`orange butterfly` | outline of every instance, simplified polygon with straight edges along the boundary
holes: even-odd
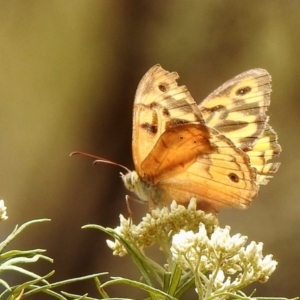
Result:
[[[149,203],[150,208],[170,204],[172,200],[183,205],[187,205],[192,197],[196,197],[198,208],[208,212],[217,212],[224,207],[247,208],[257,193],[260,184],[266,184],[273,173],[277,171],[280,163],[266,163],[272,158],[279,155],[281,149],[277,141],[277,135],[268,124],[268,118],[265,113],[270,102],[271,78],[267,71],[260,69],[254,69],[243,73],[228,81],[210,95],[198,106],[185,86],[179,86],[175,80],[179,77],[177,73],[164,70],[160,65],[155,65],[147,72],[139,83],[134,102],[132,151],[136,171],[130,172],[122,176],[126,188],[136,193],[141,200]]]

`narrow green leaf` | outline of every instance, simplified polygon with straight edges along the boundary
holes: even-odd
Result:
[[[105,272],[103,273],[101,273],[93,274],[81,277],[75,278],[70,279],[61,281],[58,282],[45,285],[46,286],[37,287],[26,294],[30,295],[39,292],[45,288],[49,289],[53,289],[58,287],[64,285],[71,283],[77,282],[90,279],[103,275],[107,275],[109,273]]]
[[[168,292],[170,286],[171,280],[171,273],[169,272],[165,272],[163,280],[164,281],[163,286],[163,290],[164,292]]]
[[[149,286],[153,286],[150,276],[150,274],[154,275],[156,279],[160,283],[161,287],[163,285],[163,281],[162,280],[157,273],[152,264],[149,263],[149,259],[145,257],[145,255],[141,253],[139,249],[130,244],[120,235],[116,233],[113,229],[109,228],[105,228],[99,225],[86,225],[82,227],[85,228],[92,228],[100,230],[106,233],[111,236],[115,239],[119,241],[125,248],[127,250],[128,254],[135,264],[136,264],[140,271],[144,279],[147,283]]]
[[[116,284],[120,283],[132,286],[148,292],[150,296],[152,295],[159,298],[160,299],[164,299],[177,300],[176,298],[160,290],[143,283],[132,280],[119,277],[112,277],[112,280],[109,281],[103,284],[102,283],[102,287],[108,286],[109,285]]]
[[[0,284],[2,284],[7,290],[11,290],[11,288],[7,282],[2,279],[0,279]]]
[[[48,261],[50,262],[54,262],[52,261],[54,260],[49,257],[43,255],[37,254],[31,257],[24,257],[22,256],[8,259],[8,260],[0,265],[0,270],[4,270],[13,265],[23,263],[33,263],[39,260],[39,259],[43,259]]]
[[[184,281],[184,282],[177,290],[175,294],[175,297],[178,299],[180,299],[185,292],[186,292],[194,286],[195,288],[195,282],[194,277],[192,277],[189,279]]]
[[[98,277],[95,277],[94,279],[96,286],[97,289],[99,293],[102,297],[103,298],[105,298],[106,299],[110,297],[108,295],[101,286],[101,283]]]
[[[168,292],[169,295],[175,295],[177,289],[180,281],[181,279],[182,271],[178,264],[174,263],[173,266],[170,281]]]
[[[50,219],[36,219],[38,220],[33,220],[25,223],[18,228],[18,224],[15,228],[11,234],[1,243],[0,244],[0,253],[2,253],[3,249],[20,233],[27,227],[33,224],[38,223],[44,222],[51,221]]]
[[[42,249],[35,249],[31,250],[27,250],[25,251],[19,250],[13,250],[5,252],[0,255],[0,259],[6,259],[17,256],[32,256],[38,254],[40,254],[46,252],[46,250]]]

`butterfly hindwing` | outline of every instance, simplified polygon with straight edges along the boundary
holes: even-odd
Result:
[[[243,73],[226,82],[211,94],[202,102],[199,105],[200,110],[207,124],[217,130],[222,134],[229,138],[234,142],[236,146],[242,149],[250,147],[254,144],[256,139],[264,129],[268,118],[266,115],[267,108],[270,103],[271,79],[267,71],[262,69],[254,69]]]
[[[268,123],[269,117],[265,114],[270,103],[271,83],[271,78],[268,72],[263,69],[252,69],[241,74],[228,81],[207,97],[199,106],[202,115],[207,125],[211,126],[230,139],[236,146],[244,151],[249,157],[251,166],[257,170],[256,184],[266,184],[273,173],[277,171],[280,163],[267,163],[271,158],[279,156],[281,148],[277,141],[277,136],[275,132]]]
[[[198,208],[207,211],[218,211],[224,207],[231,207],[244,208],[248,207],[258,191],[258,187],[254,182],[256,174],[255,169],[249,167],[249,159],[241,150],[233,146],[227,138],[219,134],[215,135],[211,134],[211,141],[214,151],[205,155],[199,155],[196,160],[182,172],[179,172],[159,183],[159,187],[164,191],[165,204],[167,205],[170,200],[174,199],[181,204],[186,204],[187,199],[187,195],[198,198]]]

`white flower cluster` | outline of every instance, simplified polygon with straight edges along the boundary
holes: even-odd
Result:
[[[207,214],[196,209],[196,202],[193,198],[187,208],[173,202],[169,208],[155,209],[146,215],[138,225],[132,224],[132,220],[120,216],[120,226],[113,230],[111,235],[115,237],[115,241],[107,240],[107,244],[113,251],[114,255],[124,256],[128,253],[141,260],[150,261],[143,251],[148,246],[157,243],[166,255],[167,263],[164,267],[171,271],[175,265],[182,270],[181,281],[183,282],[194,278],[199,299],[205,299],[212,296],[221,300],[224,294],[232,294],[255,281],[266,282],[276,268],[277,262],[272,259],[272,255],[262,256],[263,243],[252,242],[246,247],[247,237],[240,234],[230,235],[230,227],[220,228],[216,217],[211,214]]]
[[[5,205],[4,200],[0,200],[0,220],[4,220],[8,219],[8,215],[7,217],[6,212],[7,207]]]
[[[225,291],[234,291],[256,281],[266,282],[276,268],[277,262],[272,259],[272,255],[268,255],[263,258],[262,252],[263,244],[252,242],[246,247],[247,237],[239,234],[230,236],[230,227],[221,228],[217,226],[210,236],[203,225],[200,223],[198,232],[188,231],[182,230],[173,236],[171,251],[175,262],[186,272],[191,271],[195,277],[199,279],[204,284],[198,285],[196,283],[198,294],[201,285],[203,295]]]
[[[186,230],[197,231],[200,223],[202,223],[208,233],[213,233],[214,227],[218,224],[218,220],[213,214],[205,214],[203,211],[197,210],[195,199],[191,199],[189,206],[185,207],[177,204],[174,200],[170,206],[170,209],[166,207],[162,208],[157,208],[146,215],[138,225],[132,224],[132,219],[126,219],[120,214],[120,225],[114,231],[123,238],[128,243],[130,243],[141,250],[152,245],[152,244],[157,243],[161,246],[162,249],[170,249],[173,235],[177,233],[181,230]],[[124,256],[127,252],[122,243],[117,240],[113,241],[107,239],[107,244],[113,251],[114,255]]]

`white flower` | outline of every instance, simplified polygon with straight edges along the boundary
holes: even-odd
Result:
[[[127,253],[126,249],[124,248],[123,244],[121,244],[118,240],[114,240],[116,241],[114,242],[110,240],[106,240],[106,242],[109,248],[111,248],[113,251],[113,255],[116,255],[121,257],[126,255]]]
[[[207,249],[208,239],[207,232],[204,225],[200,223],[199,227],[199,231],[195,233],[192,231],[186,231],[182,230],[177,234],[174,235],[172,241],[171,251],[173,259],[177,264],[181,266],[184,270],[191,269],[195,272],[203,269],[207,270],[212,267],[208,260],[207,253]]]
[[[242,248],[239,253],[239,257],[241,261],[240,265],[241,265],[244,270],[243,285],[247,285],[255,281],[266,282],[271,274],[276,270],[277,262],[272,259],[272,255],[266,255],[264,258],[262,252],[263,247],[263,243],[255,243],[253,240],[246,248]]]
[[[276,267],[277,262],[272,260],[272,255],[262,256],[263,244],[252,242],[245,248],[244,246],[248,237],[238,234],[230,236],[230,227],[221,228],[216,226],[214,232],[209,236],[204,225],[200,223],[198,232],[188,231],[182,230],[173,236],[171,251],[173,259],[185,272],[191,271],[195,277],[199,277],[200,282],[206,282],[205,277],[210,281],[210,288],[206,291],[218,292],[227,290],[228,291],[236,290],[255,281],[266,282]],[[231,278],[232,274],[236,276]]]
[[[4,200],[0,200],[0,220],[4,220],[8,219],[8,216],[6,214],[6,210],[7,208],[4,203]]]
[[[218,224],[217,218],[211,214],[206,214],[202,211],[196,209],[196,199],[191,199],[190,204],[186,207],[179,205],[174,201],[171,203],[170,207],[157,208],[146,214],[146,215],[138,225],[134,225],[131,219],[126,219],[120,214],[120,226],[115,228],[115,232],[123,237],[125,240],[141,250],[141,251],[157,242],[163,250],[165,249],[168,253],[171,246],[172,237],[181,230],[190,231],[194,232],[198,230],[200,222],[203,226],[203,230],[205,230],[205,235],[213,232],[214,226]],[[120,249],[121,245],[116,241],[114,245],[112,241],[107,244],[113,250],[115,255],[123,255],[126,253],[125,249]]]
[[[240,234],[237,234],[231,237],[230,236],[230,228],[231,227],[227,226],[224,228],[216,227],[215,231],[212,233],[211,238],[211,245],[216,251],[220,252],[224,255],[228,256],[234,254],[236,254],[238,250],[239,251],[242,246],[244,246],[247,240],[247,237]]]
[[[157,243],[165,254],[167,259],[166,268],[161,270],[162,274],[166,269],[170,272],[175,269],[181,269],[182,275],[181,281],[194,280],[199,298],[206,298],[228,292],[234,293],[255,281],[266,282],[276,268],[277,262],[272,259],[272,255],[262,256],[263,243],[252,242],[245,247],[248,237],[240,234],[230,235],[230,227],[220,228],[215,216],[197,210],[196,203],[193,198],[187,208],[172,201],[170,207],[157,208],[146,215],[139,224],[134,225],[131,219],[125,219],[121,214],[119,226],[113,230],[115,241],[108,240],[107,245],[113,250],[113,254],[121,256],[134,253],[135,257],[150,263],[149,259],[144,252],[145,248]],[[155,270],[159,269],[154,262]]]

